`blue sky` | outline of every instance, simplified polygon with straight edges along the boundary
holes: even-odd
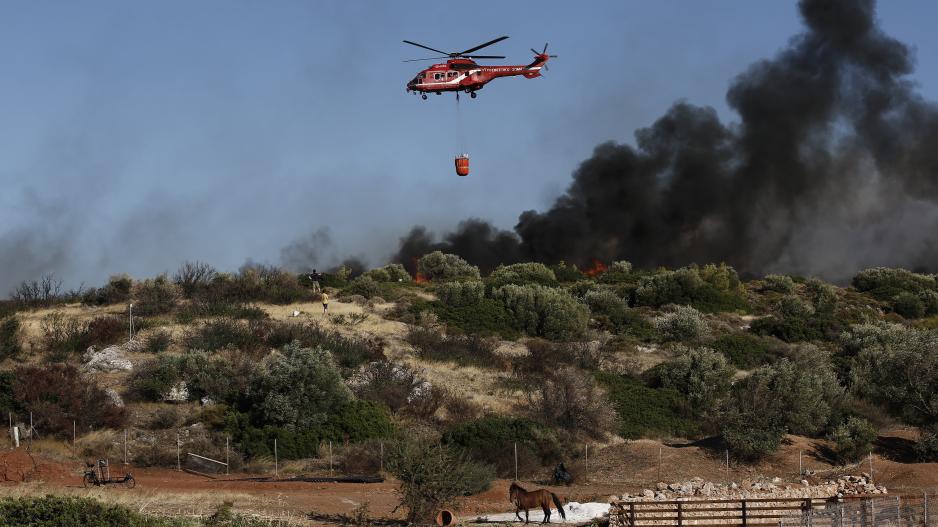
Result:
[[[201,259],[232,270],[248,259],[278,264],[280,248],[321,228],[329,228],[334,245],[322,250],[322,267],[338,256],[361,255],[379,264],[410,226],[423,223],[440,232],[468,217],[481,217],[509,229],[523,209],[544,209],[564,190],[575,167],[602,141],[632,142],[634,129],[648,125],[678,99],[715,107],[726,121],[734,120],[723,99],[731,78],[757,59],[770,57],[801,29],[795,3],[741,1],[476,2],[470,3],[160,1],[0,2],[0,284],[0,294],[22,280],[54,271],[71,286],[100,284],[110,273],[127,272],[139,277],[172,270],[184,259]],[[405,38],[450,51],[464,49],[501,35],[512,37],[484,51],[508,56],[504,63],[523,64],[547,41],[558,56],[542,79],[496,79],[473,100],[463,98],[458,111],[452,94],[423,100],[405,93],[404,84],[427,63],[400,62],[431,55],[401,42]],[[917,49],[916,81],[927,100],[938,100],[938,40],[932,34],[938,8],[934,1],[881,2],[878,14],[884,31]],[[459,179],[453,172],[453,155],[465,146],[472,157],[472,176]]]

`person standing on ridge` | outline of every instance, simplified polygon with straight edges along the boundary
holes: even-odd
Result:
[[[307,276],[312,283],[312,293],[319,293],[321,290],[320,286],[320,282],[323,276],[315,269]]]

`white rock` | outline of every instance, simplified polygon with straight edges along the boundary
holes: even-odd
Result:
[[[189,394],[187,385],[184,381],[181,381],[172,386],[168,392],[163,395],[162,400],[168,402],[184,402],[188,400]]]
[[[119,407],[123,407],[124,403],[121,397],[114,389],[110,388],[105,388],[105,393],[108,397],[114,404],[115,406]]]
[[[83,355],[83,359],[87,367],[93,369],[106,372],[127,371],[132,370],[133,366],[130,360],[126,358],[124,351],[120,346],[110,346],[98,351],[94,346],[90,346]]]

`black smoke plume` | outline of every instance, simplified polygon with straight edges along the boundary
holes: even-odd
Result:
[[[547,212],[527,211],[521,214],[514,233],[499,230],[480,220],[469,220],[437,243],[424,227],[415,227],[402,241],[397,260],[408,265],[414,257],[435,249],[456,253],[485,268],[521,260],[585,262],[594,257],[603,260],[627,259],[642,267],[725,261],[746,272],[784,271],[843,279],[861,266],[888,265],[935,269],[938,246],[938,106],[922,99],[906,76],[913,71],[910,49],[878,29],[873,0],[801,0],[799,7],[806,29],[774,58],[754,63],[732,81],[726,98],[740,122],[724,125],[714,110],[680,101],[652,125],[635,133],[635,145],[604,143],[574,172],[572,184]]]

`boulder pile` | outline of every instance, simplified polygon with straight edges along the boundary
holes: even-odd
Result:
[[[707,499],[795,498],[825,498],[867,495],[882,495],[888,493],[885,487],[875,485],[868,474],[857,476],[847,476],[814,484],[802,479],[799,484],[784,484],[780,478],[761,481],[744,481],[739,484],[735,483],[726,484],[709,482],[698,477],[682,482],[667,483],[659,482],[654,489],[646,489],[634,495],[625,495],[618,498],[624,501],[642,501],[651,500],[662,501],[688,498]]]

